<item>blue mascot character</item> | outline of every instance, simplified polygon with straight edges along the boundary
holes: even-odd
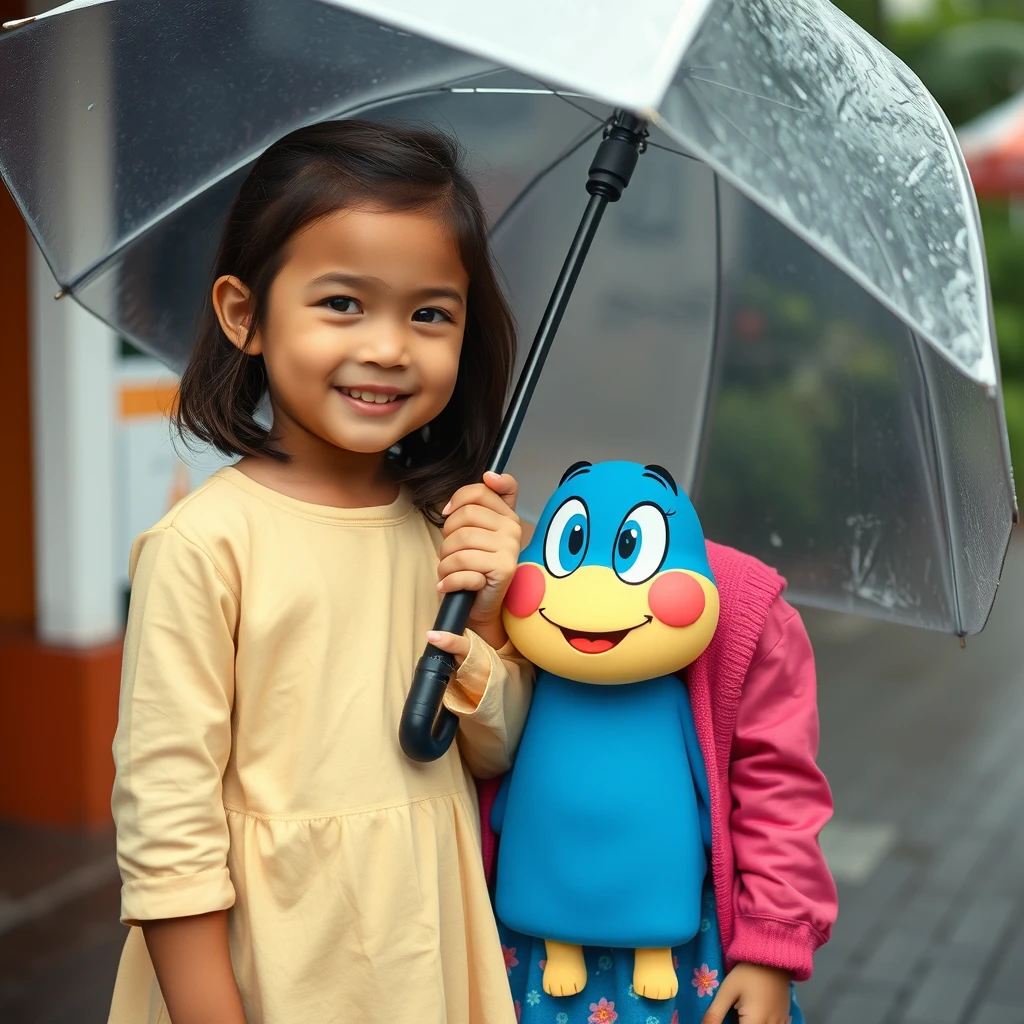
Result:
[[[710,643],[718,623],[719,599],[697,513],[665,468],[623,462],[571,466],[545,508],[505,600],[504,620],[511,642],[539,668],[534,699],[516,760],[495,801],[491,824],[501,835],[497,867],[496,910],[503,927],[545,942],[542,987],[549,996],[570,997],[583,991],[589,975],[583,947],[633,950],[633,995],[658,1000],[673,1000],[679,988],[672,950],[694,939],[707,922],[706,881],[710,836],[707,780],[685,685],[676,674],[697,659]]]

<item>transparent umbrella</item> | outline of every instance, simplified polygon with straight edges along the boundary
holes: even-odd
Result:
[[[752,552],[781,568],[795,600],[965,635],[982,629],[995,596],[1015,509],[984,255],[976,205],[955,135],[933,99],[905,66],[825,0],[518,0],[466,3],[459,0],[209,0],[75,3],[0,38],[0,170],[63,290],[172,368],[183,364],[222,217],[247,166],[270,141],[303,123],[339,116],[428,121],[454,131],[472,155],[491,219],[494,244],[521,327],[538,324],[584,207],[587,170],[605,124],[618,107],[648,122],[649,142],[626,195],[609,210],[587,258],[511,460],[528,517],[571,461],[619,457],[665,464],[689,486],[710,537]]]

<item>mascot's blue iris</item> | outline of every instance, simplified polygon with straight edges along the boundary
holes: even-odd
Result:
[[[616,566],[620,571],[629,568],[635,561],[642,545],[642,530],[636,521],[631,519],[625,525],[619,535],[616,551]]]
[[[554,577],[565,577],[575,571],[583,561],[589,544],[590,524],[588,509],[581,499],[574,497],[564,502],[554,513],[546,534],[544,555],[546,568]]]
[[[667,519],[661,508],[654,504],[644,503],[632,510],[619,528],[612,556],[612,566],[617,576],[626,583],[636,584],[647,582],[662,566],[668,549],[669,535]]]

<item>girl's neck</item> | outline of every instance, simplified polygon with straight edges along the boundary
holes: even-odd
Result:
[[[398,497],[399,487],[389,476],[386,465],[386,453],[367,453],[353,452],[329,444],[311,445],[296,445],[293,438],[292,443],[280,446],[289,454],[289,462],[281,462],[268,457],[246,457],[237,464],[237,468],[255,481],[290,497],[313,504],[344,508],[378,507],[391,504]]]

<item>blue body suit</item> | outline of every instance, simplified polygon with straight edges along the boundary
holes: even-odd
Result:
[[[671,947],[688,941],[700,929],[702,888],[710,837],[702,832],[702,820],[707,823],[707,782],[685,686],[675,675],[623,686],[598,686],[566,680],[541,671],[516,762],[496,801],[491,823],[501,835],[495,909],[507,926],[526,934],[580,945],[626,947]]]

